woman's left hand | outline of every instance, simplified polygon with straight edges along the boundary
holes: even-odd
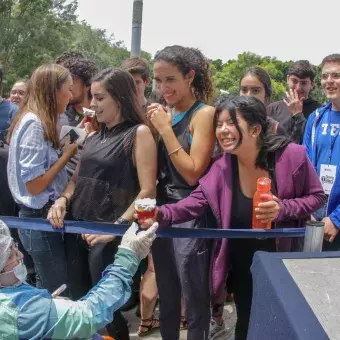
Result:
[[[147,109],[147,115],[149,119],[157,130],[160,135],[162,135],[167,129],[171,128],[171,119],[172,121],[171,113],[166,111],[162,105],[158,104],[151,104]]]
[[[92,247],[99,243],[108,243],[114,240],[115,237],[112,235],[105,235],[87,234],[82,234],[82,238],[88,243],[90,247]]]
[[[278,217],[280,208],[278,203],[278,199],[277,197],[273,195],[273,199],[269,201],[259,203],[258,208],[255,208],[256,216],[257,219],[264,223],[272,222],[273,221]]]

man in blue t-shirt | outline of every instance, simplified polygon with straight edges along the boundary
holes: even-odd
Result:
[[[313,112],[309,118],[305,130],[303,142],[307,149],[307,153],[317,172],[325,192],[328,196],[327,204],[313,214],[314,219],[323,221],[325,224],[324,236],[325,240],[323,250],[340,250],[340,234],[338,234],[340,227],[340,122],[340,54],[333,54],[324,58],[322,62],[322,71],[321,82],[324,93],[329,100],[329,103]]]
[[[7,133],[7,131],[11,123],[11,122],[17,111],[19,109],[18,106],[5,99],[4,100],[1,96],[2,92],[3,78],[3,70],[0,66],[0,138],[4,143]]]

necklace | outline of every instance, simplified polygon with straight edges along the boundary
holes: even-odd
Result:
[[[104,138],[101,142],[101,144],[104,144],[107,140],[113,133],[115,129],[113,129],[106,137],[106,131],[104,128]]]

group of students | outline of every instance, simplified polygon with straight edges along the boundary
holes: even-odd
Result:
[[[138,198],[156,198],[158,207],[154,219],[139,221],[142,228],[152,228],[141,233],[128,232],[128,238],[138,244],[138,236],[153,240],[157,221],[161,227],[206,228],[214,226],[225,229],[252,227],[253,198],[258,177],[269,177],[272,182],[273,199],[260,204],[256,212],[259,220],[272,223],[272,227],[303,227],[311,217],[325,222],[326,250],[339,244],[338,230],[340,226],[337,167],[337,136],[340,130],[336,115],[340,115],[340,54],[327,56],[322,63],[322,87],[330,103],[323,107],[308,97],[314,85],[315,70],[307,61],[294,62],[287,75],[289,91],[282,101],[270,104],[272,90],[270,76],[260,67],[251,67],[240,80],[240,96],[220,96],[213,106],[208,105],[213,95],[213,85],[208,61],[199,50],[180,46],[168,46],[155,55],[153,72],[157,90],[148,102],[143,93],[150,80],[147,62],[140,58],[127,59],[120,67],[98,71],[94,63],[80,53],[66,53],[53,64],[38,66],[27,83],[26,93],[8,131],[8,184],[19,210],[19,217],[47,218],[55,228],[63,228],[64,219],[130,224],[135,220],[134,201]],[[141,322],[138,335],[144,336],[159,326],[163,340],[177,340],[181,328],[188,327],[188,340],[207,339],[214,340],[223,334],[224,326],[222,315],[227,277],[229,289],[234,295],[237,312],[235,340],[246,340],[252,300],[252,280],[250,270],[253,254],[257,251],[300,251],[301,239],[176,239],[156,238],[143,272],[134,273],[139,261],[132,261],[131,267],[121,259],[122,248],[128,248],[125,236],[56,233],[33,230],[19,230],[20,241],[33,260],[38,288],[45,288],[51,293],[67,281],[69,290],[64,293],[75,301],[85,295],[99,302],[95,292],[103,294],[100,304],[80,313],[90,313],[96,321],[89,329],[93,333],[106,324],[106,332],[117,340],[129,339],[128,327],[119,309],[126,301],[125,287],[111,299],[105,290],[108,273],[101,282],[102,274],[116,253],[116,266],[129,270],[123,283],[141,280]],[[34,321],[16,312],[20,321],[17,327],[20,338],[35,338],[31,335],[39,328],[39,338],[58,338],[61,325],[67,328],[67,321],[75,307],[70,301],[54,301],[56,312],[49,318],[40,314]],[[63,124],[86,128],[87,136],[84,144],[78,146],[67,138],[61,150],[60,133]],[[4,286],[3,277],[13,272],[12,266],[8,271],[8,255],[18,255],[12,242],[0,272],[0,285]],[[20,309],[12,291],[7,287],[0,289],[0,303],[11,302]],[[63,338],[79,338],[83,323],[64,331]],[[92,122],[85,122],[82,113],[83,106],[96,111]],[[159,296],[160,320],[156,320],[153,313]],[[105,310],[105,319],[101,319],[99,307]],[[119,294],[119,303],[113,301]]]

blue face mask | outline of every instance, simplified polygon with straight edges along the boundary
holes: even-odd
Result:
[[[27,277],[27,270],[22,260],[21,260],[18,265],[14,267],[12,271],[10,271],[0,274],[0,276],[3,275],[10,274],[8,273],[13,273],[14,275],[17,279],[18,281],[12,286],[18,286],[25,282]],[[0,285],[1,287],[1,283]]]

